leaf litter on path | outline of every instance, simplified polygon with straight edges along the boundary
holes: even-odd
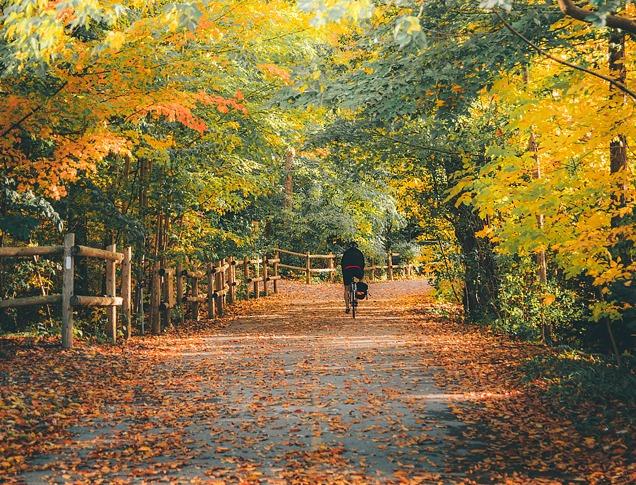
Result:
[[[621,483],[633,473],[625,432],[606,453],[602,448],[609,437],[579,436],[574,423],[580,410],[558,410],[545,399],[545,389],[522,383],[517,364],[544,349],[511,341],[442,319],[433,310],[423,281],[404,281],[377,284],[372,301],[363,302],[355,322],[341,310],[339,285],[305,285],[285,281],[280,295],[234,305],[228,318],[214,322],[191,322],[160,337],[137,337],[122,346],[82,346],[72,351],[18,342],[16,356],[0,362],[0,475],[6,482],[66,482],[281,483],[557,483],[580,480],[601,483]]]

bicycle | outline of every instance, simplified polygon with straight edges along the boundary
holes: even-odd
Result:
[[[356,317],[356,311],[358,304],[358,295],[359,291],[364,293],[364,297],[360,299],[366,299],[367,295],[368,286],[362,282],[364,289],[362,290],[358,290],[358,283],[361,283],[358,279],[354,277],[351,282],[348,289],[349,293],[349,301],[352,317],[354,320]]]
[[[349,285],[349,303],[351,311],[352,317],[354,320],[356,317],[356,309],[358,304],[356,292],[357,290],[357,282],[355,277]]]

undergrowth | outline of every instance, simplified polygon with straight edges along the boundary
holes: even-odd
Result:
[[[569,349],[562,349],[549,354],[539,355],[526,362],[522,367],[528,381],[540,380],[548,386],[547,390],[548,394],[563,401],[576,402],[584,400],[602,402],[609,400],[617,400],[636,405],[636,359],[627,357],[620,368],[607,357]]]

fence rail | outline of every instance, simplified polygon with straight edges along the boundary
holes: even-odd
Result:
[[[32,256],[38,256],[49,255],[62,254],[64,250],[64,246],[59,245],[55,246],[43,246],[21,247],[0,247],[0,257],[9,257]]]
[[[154,262],[150,269],[150,287],[148,316],[151,332],[157,334],[170,325],[175,314],[182,322],[186,316],[198,321],[203,313],[212,320],[224,315],[227,305],[236,302],[240,296],[248,300],[278,292],[278,282],[282,279],[281,269],[303,275],[307,284],[312,283],[312,276],[324,274],[333,282],[337,272],[335,254],[311,254],[278,248],[271,255],[265,254],[238,259],[230,257],[207,263],[191,264],[181,261],[171,264],[165,260]],[[132,249],[128,247],[120,253],[114,244],[103,249],[75,244],[75,234],[65,234],[63,245],[24,247],[0,247],[0,258],[32,257],[63,255],[62,293],[0,300],[0,308],[46,305],[62,305],[62,344],[65,349],[73,346],[73,309],[79,307],[105,307],[107,312],[106,334],[112,343],[116,341],[118,328],[122,328],[124,339],[132,335]],[[75,295],[75,261],[79,257],[104,260],[105,295]],[[371,263],[365,270],[371,280],[378,278],[378,271],[386,271],[387,278],[393,280],[397,270],[407,277],[412,275],[412,266],[395,264],[393,259],[400,254],[390,253],[382,264]],[[138,289],[136,314],[141,318],[142,334],[145,328],[142,284]],[[302,265],[283,262],[283,256],[299,258],[303,261]],[[119,296],[117,290],[117,265],[121,267],[119,277]],[[121,311],[121,326],[118,326],[118,307]]]
[[[49,294],[51,295],[46,295],[26,297],[9,299],[4,300],[0,300],[0,308],[6,308],[28,306],[36,305],[57,304],[61,303],[62,299],[62,294]]]
[[[84,306],[98,306],[107,307],[107,319],[106,334],[113,343],[116,341],[117,327],[117,307],[121,307],[124,323],[130,333],[131,322],[131,275],[132,251],[130,247],[125,249],[123,253],[116,252],[116,245],[111,245],[104,249],[75,245],[75,237],[73,233],[65,234],[63,246],[4,247],[0,248],[0,258],[17,257],[63,255],[62,293],[28,297],[0,300],[0,308],[5,308],[38,305],[61,304],[62,314],[62,344],[64,348],[71,348],[73,344],[73,307]],[[87,296],[74,294],[75,278],[75,261],[76,257],[88,257],[100,259],[105,261],[106,296]],[[116,264],[121,264],[121,296],[116,295]]]
[[[288,269],[303,274],[307,283],[311,283],[311,275],[314,274],[328,273],[332,282],[333,282],[338,271],[336,267],[336,262],[337,256],[333,254],[312,254],[308,252],[302,253],[278,248],[277,253],[293,256],[304,260],[304,265],[302,266],[286,263],[279,263],[280,268]],[[376,265],[372,259],[370,266],[365,267],[365,273],[369,275],[370,279],[374,280],[378,278],[377,271],[382,270],[386,271],[387,279],[392,280],[394,279],[396,271],[402,271],[403,277],[411,277],[413,274],[413,265],[409,264],[393,264],[394,257],[399,257],[400,253],[391,253],[386,255],[385,265]],[[317,268],[312,268],[312,260],[325,260],[327,267]]]

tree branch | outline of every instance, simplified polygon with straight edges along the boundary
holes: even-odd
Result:
[[[597,12],[579,7],[571,0],[557,0],[559,8],[564,15],[574,18],[574,19],[588,23],[592,23],[592,20],[588,18]],[[636,21],[627,17],[610,14],[605,17],[605,26],[619,29],[636,35]]]
[[[427,146],[398,139],[391,136],[383,133],[377,129],[372,131],[375,135],[391,141],[397,144],[399,144],[422,150],[429,151],[436,153],[453,156],[461,156],[465,153],[455,152],[432,146]],[[473,156],[475,155],[471,153],[467,152],[464,154],[468,154]]]
[[[67,85],[68,81],[64,81],[58,89],[51,94],[46,101],[41,104],[27,113],[18,120],[5,129],[0,133],[0,138],[2,138],[19,126],[25,121],[33,115],[45,107],[48,102],[54,97],[58,95]]]
[[[575,64],[560,59],[552,55],[537,45],[527,38],[520,32],[515,29],[510,23],[506,21],[498,11],[494,11],[494,13],[501,21],[507,29],[522,40],[533,49],[542,55],[562,65],[584,72],[607,82],[632,98],[632,101],[636,102],[636,93],[621,83],[603,74]]]

